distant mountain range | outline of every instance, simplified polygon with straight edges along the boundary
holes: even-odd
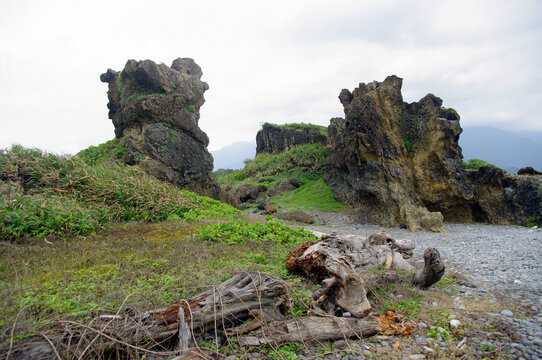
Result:
[[[499,129],[483,126],[478,126],[474,127],[463,127],[464,132],[460,135],[459,144],[463,150],[463,155],[465,160],[476,158],[481,159],[504,169],[511,173],[515,174],[521,168],[527,166],[533,166],[537,171],[542,171],[542,132],[511,132]]]
[[[542,132],[512,132],[485,126],[474,126],[472,127],[464,127],[459,142],[463,150],[464,160],[475,159],[481,159],[500,167],[514,174],[522,167],[531,166],[542,172]],[[254,158],[256,146],[255,140],[246,142],[236,142],[230,145],[211,152],[214,158],[214,170],[223,169],[240,169],[244,167],[243,159]]]
[[[210,152],[214,159],[214,171],[221,169],[240,169],[244,167],[243,159],[244,160],[248,158],[253,159],[256,153],[256,141],[248,142],[237,142],[217,150]]]

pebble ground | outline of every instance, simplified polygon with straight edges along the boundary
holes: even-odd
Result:
[[[413,240],[416,245],[415,254],[422,254],[427,247],[433,247],[438,249],[448,269],[461,274],[469,279],[468,284],[459,288],[459,295],[463,297],[490,296],[503,306],[503,310],[481,314],[481,321],[486,321],[488,326],[498,325],[502,328],[513,328],[516,332],[513,342],[493,339],[490,333],[467,340],[483,349],[484,346],[501,349],[502,358],[519,359],[542,359],[542,229],[532,229],[516,226],[503,226],[479,224],[465,224],[449,223],[445,224],[446,233],[419,232],[413,233],[405,229],[356,224],[351,218],[342,214],[316,213],[312,213],[320,225],[309,225],[304,228],[325,233],[369,235],[376,232],[384,231],[396,238],[405,238]],[[431,358],[431,354],[412,354],[403,356],[405,360]],[[415,339],[420,345],[427,346],[432,339],[423,337]],[[481,350],[478,355],[483,358],[485,354]],[[337,358],[350,360],[349,356]]]

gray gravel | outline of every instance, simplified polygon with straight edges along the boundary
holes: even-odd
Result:
[[[434,247],[438,249],[448,269],[461,273],[466,276],[471,284],[460,288],[460,296],[472,296],[487,295],[492,296],[502,304],[511,305],[510,309],[487,314],[490,321],[507,322],[515,328],[522,341],[506,345],[512,358],[542,359],[542,265],[540,257],[542,253],[542,229],[529,229],[524,227],[449,223],[445,224],[446,233],[417,232],[413,233],[404,229],[356,224],[353,218],[340,214],[334,214],[314,212],[312,214],[321,225],[308,225],[304,228],[325,233],[369,235],[376,232],[384,231],[396,238],[405,238],[413,240],[416,245],[415,254],[422,254],[427,247]],[[515,316],[515,311],[522,311],[521,319]]]

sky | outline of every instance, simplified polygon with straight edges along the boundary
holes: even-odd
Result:
[[[403,78],[403,99],[408,102],[417,101],[429,92],[444,99],[443,105],[458,110],[463,127],[482,125],[515,131],[542,131],[542,0],[369,1],[365,0],[212,1],[198,0],[109,1],[0,0],[0,149],[19,144],[55,153],[73,154],[91,145],[97,145],[114,138],[114,128],[107,114],[107,84],[100,82],[99,76],[109,68],[121,71],[128,59],[149,60],[169,64],[178,57],[192,57],[203,69],[203,80],[209,84],[199,124],[210,138],[209,150],[216,150],[237,141],[253,141],[262,123],[283,123],[300,122],[328,125],[330,118],[345,115],[337,96],[343,88],[353,90],[361,82],[381,81],[393,74]]]

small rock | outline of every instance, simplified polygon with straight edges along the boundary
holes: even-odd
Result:
[[[350,312],[346,312],[341,316],[346,317],[351,317],[352,316]]]
[[[423,346],[423,351],[427,353],[434,353],[434,349],[431,348],[427,346]]]
[[[458,309],[465,310],[465,305],[463,303],[462,299],[460,297],[456,297],[454,300],[454,307]]]
[[[417,325],[419,328],[426,329],[429,327],[426,323],[422,322],[419,322]],[[542,318],[541,319],[542,321]]]
[[[431,306],[438,306],[438,304],[439,303],[435,302],[430,303],[433,305]]]
[[[462,348],[467,342],[467,338],[463,338],[459,344],[458,343],[457,348],[458,350]]]
[[[417,339],[416,337],[416,342],[422,345],[426,345],[428,344],[427,339],[422,337],[418,337]]]
[[[457,327],[458,329],[461,324],[459,320],[458,320],[452,319],[454,320],[450,320],[449,325],[450,323],[450,327],[456,329]]]
[[[408,358],[410,360],[421,360],[426,359],[426,356],[422,354],[412,354],[414,355],[409,355]]]
[[[514,315],[513,312],[507,309],[503,310],[501,312],[502,315],[508,317],[512,317],[513,319]]]

